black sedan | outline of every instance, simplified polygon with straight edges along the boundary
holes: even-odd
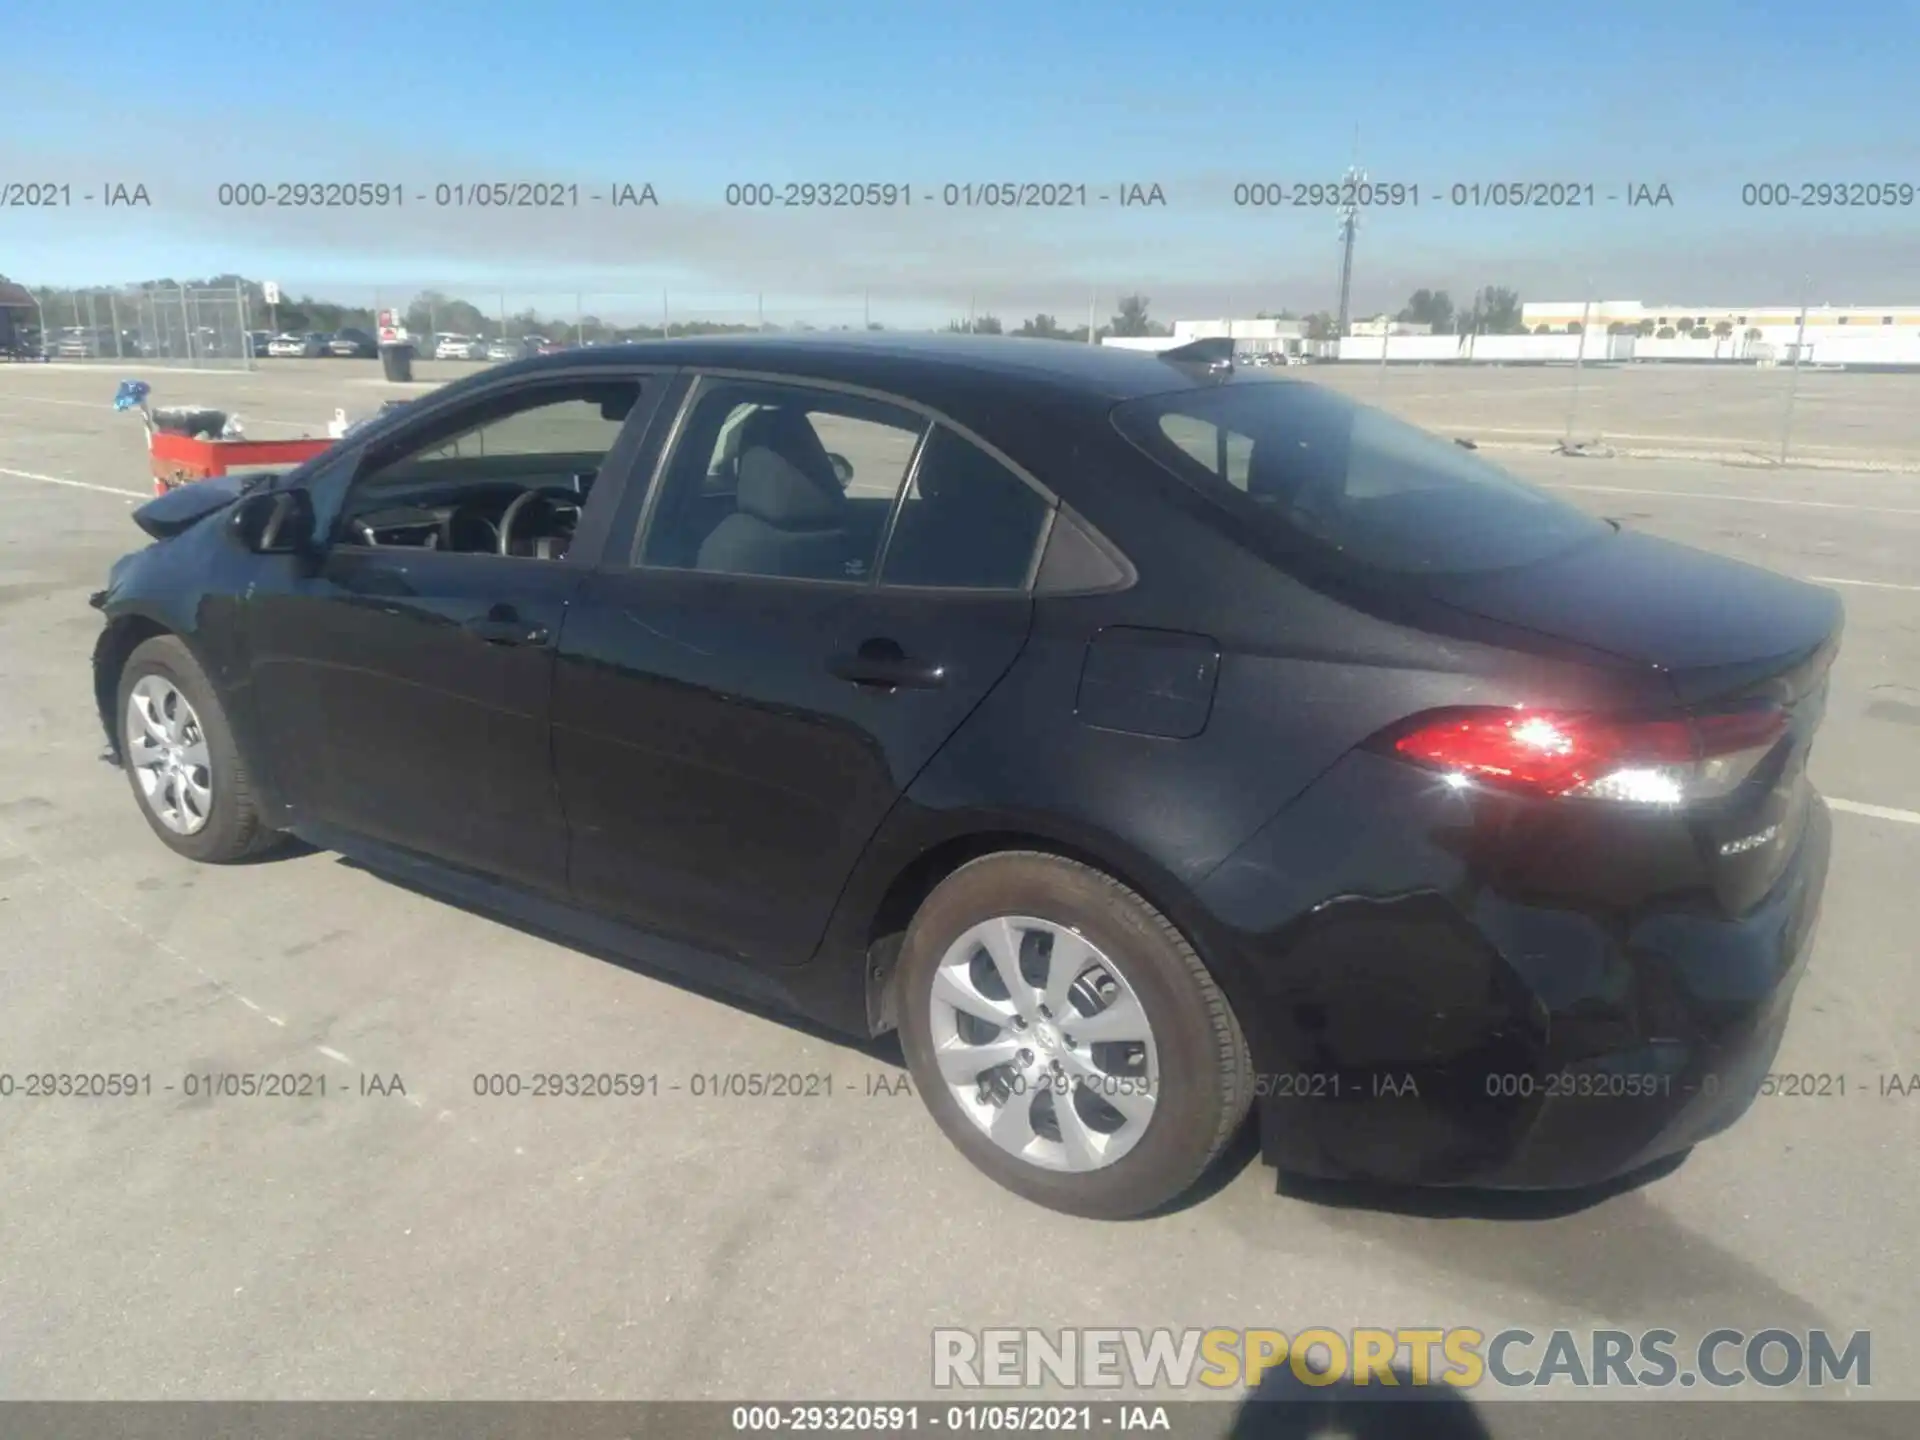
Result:
[[[375,358],[378,354],[378,345],[373,335],[364,330],[349,328],[335,332],[327,343],[327,353],[336,358]]]
[[[1631,1172],[1729,1125],[1752,1100],[1785,1028],[1826,876],[1830,823],[1804,772],[1843,618],[1832,592],[1592,519],[1458,447],[1306,382],[1238,375],[1209,342],[1154,356],[1009,338],[858,336],[689,339],[573,351],[493,368],[377,419],[310,463],[264,482],[183,486],[135,515],[157,542],[113,567],[93,670],[99,712],[146,823],[182,856],[232,862],[297,836],[444,893],[867,1038],[896,1028],[918,1089],[951,1141],[993,1179],[1046,1206],[1110,1218],[1158,1208],[1194,1186],[1256,1107],[1267,1161],[1309,1175],[1445,1185],[1563,1188]]]

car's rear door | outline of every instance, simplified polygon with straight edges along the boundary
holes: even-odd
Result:
[[[575,538],[603,529],[645,415],[645,375],[594,374],[504,383],[461,403],[438,407],[370,453],[344,492],[323,558],[309,572],[252,599],[248,624],[256,703],[283,789],[306,827],[346,830],[558,894],[565,890],[566,829],[552,781],[549,717],[554,646],[593,555],[550,542],[499,553],[492,529],[510,492],[577,479],[585,498]]]
[[[560,645],[553,710],[556,768],[573,841],[570,875],[575,898],[597,909],[761,963],[800,964],[811,955],[846,876],[891,805],[1016,659],[1031,624],[1030,571],[1052,514],[1052,500],[974,443],[915,407],[815,385],[704,377],[691,388],[629,554],[614,546],[575,600]],[[746,420],[747,438],[734,444],[744,404],[773,414]],[[732,477],[739,489],[716,507],[714,487]],[[844,483],[843,502],[823,489]]]

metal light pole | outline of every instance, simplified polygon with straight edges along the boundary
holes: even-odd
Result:
[[[1088,343],[1092,345],[1097,343],[1096,334],[1097,290],[1091,290],[1089,296],[1088,325],[1087,329]]]
[[[1788,458],[1795,400],[1797,392],[1797,382],[1803,355],[1810,285],[1810,277],[1806,277],[1803,281],[1801,302],[1787,400],[1784,414],[1778,462],[1784,465]]]
[[[1567,443],[1572,444],[1578,403],[1583,355],[1586,347],[1592,302],[1590,298],[1584,302],[1580,336],[1576,349],[1574,371],[1571,389],[1565,439]]]
[[[1353,197],[1352,201],[1339,209],[1340,223],[1340,236],[1343,246],[1341,278],[1336,327],[1337,338],[1347,335],[1350,318],[1350,298],[1353,258],[1358,225],[1358,190],[1366,181],[1365,171],[1350,167],[1342,179],[1342,185]]]

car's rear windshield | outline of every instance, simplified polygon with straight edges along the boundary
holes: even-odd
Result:
[[[1305,546],[1367,568],[1399,574],[1460,574],[1536,563],[1610,532],[1608,524],[1526,484],[1473,451],[1312,383],[1265,380],[1192,389],[1122,403],[1112,418],[1125,437],[1176,475],[1218,501],[1226,510],[1295,549]]]

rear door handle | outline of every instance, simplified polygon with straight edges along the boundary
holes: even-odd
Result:
[[[906,657],[895,645],[870,642],[855,653],[836,656],[828,661],[828,670],[837,677],[858,685],[890,690],[902,688],[931,689],[945,685],[946,667]]]
[[[463,629],[486,643],[498,645],[545,645],[551,637],[551,632],[545,625],[533,624],[523,620],[492,617],[480,617],[464,622]]]

